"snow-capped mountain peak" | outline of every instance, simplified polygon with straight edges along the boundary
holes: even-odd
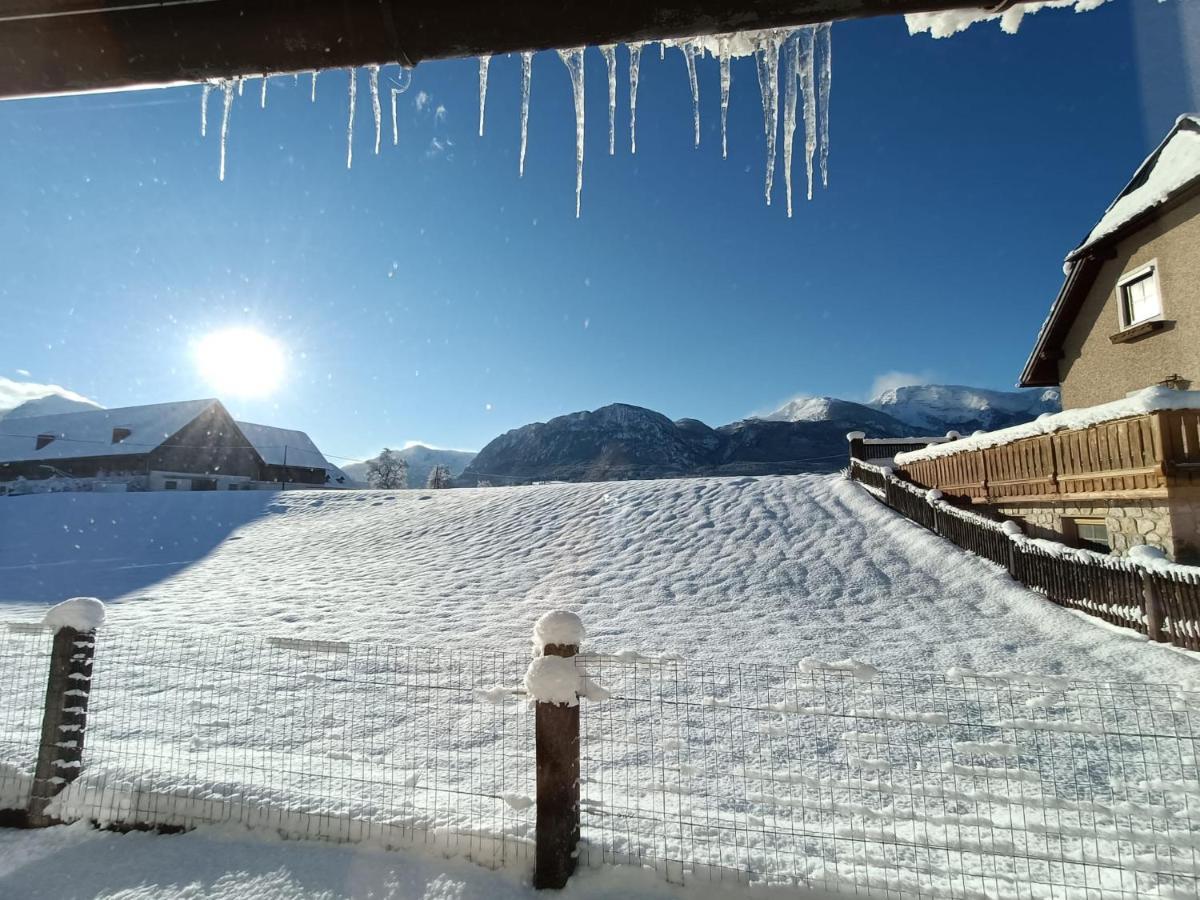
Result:
[[[769,414],[758,418],[767,421],[787,421],[791,422],[808,421],[823,421],[829,419],[832,404],[839,402],[834,398],[819,396],[806,396],[802,395],[794,398],[780,408]]]
[[[913,429],[936,435],[951,429],[960,431],[991,430],[1030,420],[1045,412],[1057,412],[1060,408],[1060,397],[1058,389],[1007,392],[957,385],[912,385],[885,390],[866,405],[891,416]]]
[[[88,410],[101,408],[98,404],[88,398],[55,384],[42,384],[16,381],[0,376],[0,417],[20,418]]]

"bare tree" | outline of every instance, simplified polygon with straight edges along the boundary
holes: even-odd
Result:
[[[453,483],[453,477],[448,466],[444,465],[435,465],[430,471],[426,485],[427,488],[436,489],[443,489],[452,487]]]
[[[367,462],[367,481],[371,488],[391,489],[404,488],[408,487],[408,463],[398,452],[385,447],[377,457]]]

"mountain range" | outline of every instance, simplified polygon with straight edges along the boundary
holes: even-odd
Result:
[[[657,411],[618,402],[593,411],[576,412],[513,429],[492,440],[478,454],[414,444],[397,452],[409,462],[409,485],[422,487],[434,465],[447,465],[459,485],[526,483],[536,481],[595,481],[709,475],[753,475],[835,471],[846,464],[846,432],[860,430],[872,437],[940,436],[952,430],[963,434],[1012,426],[1061,409],[1058,390],[1007,392],[954,385],[919,385],[889,389],[865,404],[831,397],[800,396],[765,415],[753,416],[714,428],[692,417],[673,421]],[[26,386],[4,380],[12,389],[0,395],[0,418],[42,415],[96,408],[96,404],[64,389],[48,385],[46,396],[30,397]],[[344,466],[345,473],[356,482],[366,482],[366,463]]]
[[[952,429],[961,433],[1001,428],[1024,422],[1060,408],[1058,391],[1001,392],[961,386],[926,385],[891,389],[865,404],[828,397],[798,397],[768,415],[751,417],[715,428],[695,419],[672,420],[655,411],[619,402],[596,410],[572,413],[508,431],[485,446],[457,480],[460,485],[473,486],[482,480],[498,484],[538,481],[593,481],[709,475],[751,475],[833,471],[846,465],[846,431],[861,430],[874,437],[941,436]]]

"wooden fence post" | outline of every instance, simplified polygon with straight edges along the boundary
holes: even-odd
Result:
[[[1162,605],[1160,601],[1150,572],[1142,571],[1143,597],[1143,610],[1145,615],[1148,638],[1152,641],[1168,643],[1169,639],[1162,631]]]
[[[535,706],[536,785],[536,839],[534,887],[538,889],[562,889],[575,869],[580,835],[580,709],[577,695],[573,703],[536,701]],[[541,645],[542,655],[565,658],[573,665],[584,632],[578,618],[572,613],[552,612],[542,617],[535,628],[535,644]]]
[[[855,460],[865,461],[866,457],[865,448],[865,433],[858,431],[852,431],[846,435],[849,446],[849,454],[851,459]]]
[[[46,812],[51,802],[81,771],[95,644],[95,630],[82,631],[65,625],[54,634],[39,749],[28,808],[27,823],[30,827],[45,827],[59,822]]]

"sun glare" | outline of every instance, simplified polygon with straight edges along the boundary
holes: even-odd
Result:
[[[207,334],[195,346],[195,358],[199,373],[217,394],[256,397],[269,396],[279,385],[283,376],[285,365],[283,350],[279,342],[256,331],[246,328],[231,328]]]

